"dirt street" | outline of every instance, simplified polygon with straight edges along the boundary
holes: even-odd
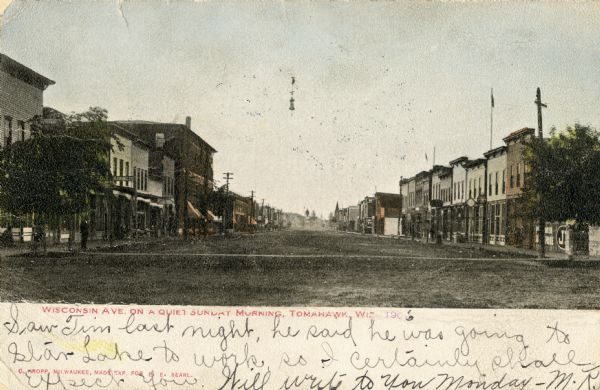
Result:
[[[339,233],[294,230],[227,237],[212,237],[198,241],[164,240],[109,249],[94,249],[93,243],[86,254],[55,253],[46,258],[21,256],[3,257],[0,264],[0,299],[15,301],[205,305],[331,306],[457,307],[482,308],[540,308],[585,309],[600,308],[600,263],[538,262],[531,258],[475,248],[425,244],[402,240]]]

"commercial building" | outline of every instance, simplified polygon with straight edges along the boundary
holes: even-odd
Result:
[[[34,117],[43,115],[43,93],[48,86],[55,84],[55,82],[17,61],[5,55],[0,52],[0,148],[5,148],[16,142],[28,139],[31,135],[31,124]],[[4,232],[7,228],[11,228],[13,239],[17,241],[31,241],[32,235],[33,215],[21,215],[17,216],[0,210],[0,234]]]
[[[164,151],[175,160],[175,169],[174,195],[175,203],[175,213],[178,231],[183,235],[188,230],[184,228],[195,218],[193,209],[197,209],[204,218],[214,215],[212,201],[214,188],[213,175],[213,156],[216,150],[195,132],[191,128],[191,117],[186,117],[186,124],[161,123],[144,121],[120,121],[114,123],[135,134],[141,139],[150,144],[154,143],[157,139],[162,142]]]
[[[375,199],[375,213],[374,217],[375,233],[381,235],[397,235],[398,233],[399,218],[401,210],[401,198],[400,194],[376,192],[374,197]]]
[[[506,176],[507,156],[507,146],[501,146],[488,151],[484,155],[487,160],[487,192],[486,196],[487,208],[487,214],[486,218],[487,226],[487,243],[494,245],[505,245],[506,228],[507,220]]]
[[[451,203],[452,171],[450,167],[435,165],[431,171],[431,199],[430,203],[431,209],[431,234],[444,239],[449,240],[451,236],[451,219],[450,221]]]
[[[365,234],[374,234],[375,203],[375,198],[367,196],[362,200],[358,203],[359,209],[359,217],[358,221],[359,225],[359,231]]]
[[[466,156],[462,156],[449,162],[452,170],[452,199],[451,212],[452,226],[451,224],[452,240],[455,242],[461,242],[466,241],[468,220],[467,215],[467,207],[466,203],[467,197],[466,189],[467,185],[467,179],[466,166],[470,160]]]
[[[486,209],[486,200],[487,160],[483,158],[473,160],[469,160],[465,165],[467,180],[467,233],[467,241],[482,243],[484,242]]]
[[[526,179],[528,168],[524,158],[525,145],[534,135],[536,131],[532,128],[523,128],[511,133],[502,140],[506,143],[507,153],[507,162],[508,180],[506,184],[507,210],[507,232],[506,239],[507,245],[530,249],[535,247],[536,239],[534,234],[535,228],[533,219],[525,217],[522,212],[523,208],[520,206],[523,189]],[[551,233],[549,239],[546,240],[546,244],[552,244],[553,238]]]

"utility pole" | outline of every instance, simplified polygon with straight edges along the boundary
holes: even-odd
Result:
[[[545,257],[545,221],[541,212],[540,211],[538,231],[539,243],[538,257],[542,259]],[[547,108],[546,104],[542,103],[541,98],[541,92],[539,86],[536,93],[536,99],[535,104],[537,105],[538,123],[538,137],[541,143],[543,141],[543,137],[542,114],[542,107]]]
[[[184,235],[184,239],[188,238],[189,221],[188,208],[188,173],[186,168],[182,168],[183,177],[184,185],[184,196],[183,215]]]
[[[233,180],[233,173],[231,172],[227,172],[223,173],[224,177],[222,178],[226,180],[225,189],[225,205],[222,225],[223,233],[225,230],[229,223],[229,186],[230,180]],[[233,216],[232,218],[232,228],[233,226]],[[227,220],[227,226],[225,224]]]
[[[493,147],[492,148],[493,143],[493,112],[494,106],[493,87],[491,90],[491,101],[490,120],[490,151]]]
[[[251,200],[250,221],[251,227],[250,229],[253,233],[254,231],[254,226],[252,223],[252,221],[256,222],[255,215],[255,211],[254,198],[255,192],[253,189],[251,192]]]
[[[397,229],[399,238],[402,233],[403,233],[402,228],[402,217],[403,201],[402,188],[403,176],[401,176],[399,182],[399,196],[400,194],[399,202],[398,221],[398,225]]]
[[[261,218],[261,230],[265,231],[264,230],[265,225],[264,210],[264,203],[265,199],[263,197],[261,204],[261,212],[260,210]]]
[[[233,173],[231,172],[225,172],[223,177],[226,181],[226,190],[228,196],[229,194],[229,184],[230,180],[233,180]]]

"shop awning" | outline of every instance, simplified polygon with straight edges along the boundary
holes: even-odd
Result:
[[[208,219],[212,221],[217,220],[218,218],[212,211],[207,209],[207,211]]]
[[[190,201],[187,201],[187,203],[188,213],[192,215],[190,216],[193,218],[201,219],[203,218],[201,213],[194,207]]]
[[[113,190],[113,195],[117,197],[123,197],[129,200],[132,199],[132,196],[128,194],[117,190]]]

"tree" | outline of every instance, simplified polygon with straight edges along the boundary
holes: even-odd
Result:
[[[32,120],[32,138],[9,145],[0,151],[0,208],[16,215],[33,214],[37,224],[61,217],[70,217],[89,210],[91,196],[110,187],[111,180],[109,160],[112,131],[106,121],[107,117],[106,111],[96,107],[84,112],[47,119],[38,116]]]
[[[600,218],[600,183],[600,134],[592,127],[576,124],[558,133],[554,127],[551,131],[551,138],[542,140],[535,138],[528,143],[524,153],[524,158],[530,169],[525,185],[523,197],[524,212],[531,217],[542,217],[547,220],[554,221],[565,221],[572,218],[578,223],[600,224]]]

